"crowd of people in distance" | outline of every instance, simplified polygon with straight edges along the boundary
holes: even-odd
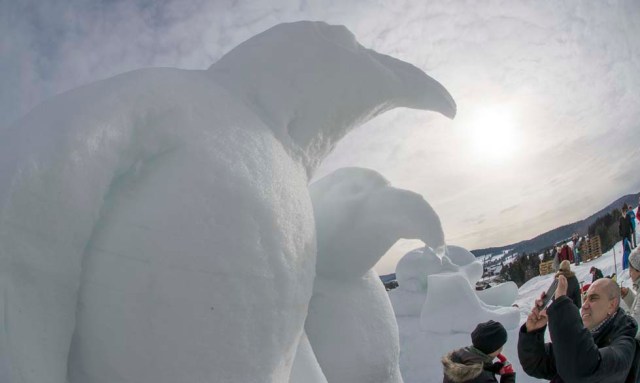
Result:
[[[580,264],[580,258],[575,253],[564,250],[565,243],[556,250],[558,261],[555,277],[558,284],[551,300],[545,299],[544,293],[536,300],[530,313],[518,333],[518,357],[525,374],[554,383],[625,383],[640,382],[640,332],[638,324],[640,320],[640,247],[636,246],[635,221],[640,219],[640,207],[637,214],[626,203],[622,208],[622,214],[619,225],[619,233],[623,241],[623,270],[628,269],[632,287],[618,286],[616,274],[605,277],[600,269],[591,266],[592,282],[581,287],[571,267],[571,263]],[[507,332],[499,322],[490,321],[478,324],[471,336],[472,345],[449,352],[442,359],[445,383],[498,383],[512,383],[516,381],[516,374],[502,351],[507,339]],[[545,342],[545,333],[548,328],[551,342]],[[577,238],[572,249],[579,249]],[[622,300],[626,306],[626,311],[621,305]]]
[[[622,208],[622,215],[619,221],[619,234],[623,241],[623,258],[622,264],[623,266],[623,270],[629,269],[629,256],[632,250],[636,248],[636,214],[640,213],[640,209],[638,209],[638,213],[636,213],[625,203]],[[637,218],[640,219],[640,214]]]
[[[580,265],[582,261],[582,255],[580,251],[582,243],[588,240],[588,236],[578,236],[577,234],[573,234],[571,240],[566,242],[560,243],[551,249],[551,254],[553,261],[553,267],[554,271],[558,270],[561,262],[565,260],[576,265]]]

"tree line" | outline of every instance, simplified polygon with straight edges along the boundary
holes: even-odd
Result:
[[[528,254],[524,252],[510,263],[503,266],[500,272],[500,276],[505,280],[512,281],[517,284],[518,287],[522,286],[525,282],[534,277],[539,275],[539,266],[541,262],[538,252]],[[551,260],[551,249],[546,249],[543,254],[544,254],[542,261]]]
[[[595,222],[588,227],[588,233],[590,237],[597,235],[600,237],[601,245],[604,254],[608,251],[621,239],[619,234],[618,227],[619,221],[622,216],[620,209],[613,209],[610,213],[598,218]]]

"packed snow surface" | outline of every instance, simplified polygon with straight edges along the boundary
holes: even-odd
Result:
[[[2,383],[223,382],[288,382],[295,354],[302,338],[309,374],[322,379],[303,334],[316,268],[316,229],[307,184],[315,168],[346,132],[395,106],[433,110],[453,118],[456,104],[444,88],[416,67],[362,47],[345,27],[314,21],[278,25],[238,46],[207,70],[149,69],[137,70],[64,93],[37,107],[13,126],[0,131],[0,366],[4,365]]]
[[[517,287],[511,283],[498,286],[494,294],[478,294],[473,287],[481,276],[482,265],[479,261],[472,259],[472,254],[465,249],[457,246],[446,246],[444,255],[439,255],[428,247],[414,250],[406,254],[397,265],[396,274],[399,286],[389,292],[398,323],[400,336],[400,367],[405,383],[442,382],[442,374],[441,357],[450,350],[470,344],[470,334],[477,324],[491,319],[501,322],[510,333],[517,331],[521,318],[519,310],[511,306],[517,296]]]
[[[494,307],[482,304],[478,305],[465,293],[460,291],[462,277],[441,268],[439,272],[431,273],[428,279],[428,290],[438,284],[442,284],[436,297],[440,300],[440,306],[431,305],[423,299],[425,307],[420,316],[400,314],[396,312],[400,334],[401,351],[400,366],[405,383],[442,383],[442,368],[440,362],[441,357],[450,350],[470,345],[470,333],[477,323],[491,319],[502,321],[508,331],[508,340],[503,352],[514,366],[517,382],[530,383],[544,381],[526,375],[521,368],[517,355],[517,343],[519,327],[525,322],[534,302],[550,285],[555,274],[534,277],[521,286],[513,303],[517,306],[518,318],[515,323],[510,315],[507,322],[500,315],[507,307]],[[592,266],[600,268],[605,276],[619,273],[618,282],[623,286],[632,287],[627,271],[623,273],[621,265],[622,243],[618,242],[614,248],[596,259],[578,266],[570,265],[580,283],[591,283],[592,276],[588,273]],[[476,294],[480,297],[485,292],[492,294],[503,303],[508,303],[513,293],[510,286],[501,291],[490,292],[505,285],[500,285]],[[407,304],[407,294],[398,288],[389,292],[395,309],[396,304]],[[415,259],[420,250],[408,253]],[[429,322],[425,323],[425,319],[430,317]],[[546,335],[548,341],[548,331]]]

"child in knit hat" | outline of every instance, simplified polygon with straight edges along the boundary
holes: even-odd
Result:
[[[636,247],[630,254],[628,259],[629,267],[629,274],[633,288],[621,287],[621,295],[625,303],[629,308],[629,314],[640,324],[640,296],[638,293],[640,282],[640,247]],[[640,329],[636,335],[636,339],[640,339]]]
[[[503,347],[507,340],[507,331],[500,322],[490,321],[478,324],[471,334],[472,346],[467,347],[452,351],[442,358],[444,374],[443,383],[498,383],[495,374],[501,375],[500,383],[515,383],[515,373],[511,365],[501,353]],[[494,363],[493,359],[497,357],[499,361]]]

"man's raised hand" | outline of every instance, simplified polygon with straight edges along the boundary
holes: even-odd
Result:
[[[560,275],[556,278],[558,279],[558,283],[557,288],[555,292],[555,299],[557,299],[561,296],[567,295],[568,285],[567,279],[564,275]]]
[[[525,325],[528,333],[529,332],[542,328],[547,325],[548,319],[546,309],[542,310],[538,307],[542,305],[542,295],[541,298],[536,300],[531,312],[527,318]]]

